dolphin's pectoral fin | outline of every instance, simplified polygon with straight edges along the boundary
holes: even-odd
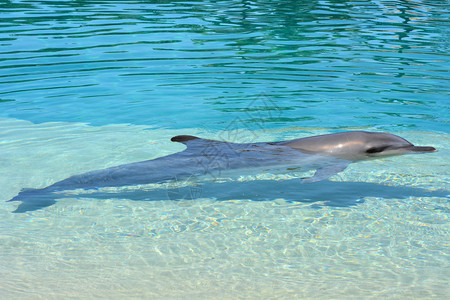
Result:
[[[342,164],[331,165],[317,169],[315,173],[312,177],[302,178],[301,183],[311,183],[321,181],[327,179],[332,176],[344,170],[349,165],[346,163],[340,163]]]

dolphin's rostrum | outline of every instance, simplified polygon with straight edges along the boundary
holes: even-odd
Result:
[[[54,192],[79,189],[90,189],[106,187],[115,187],[168,182],[172,180],[196,176],[210,175],[215,178],[230,171],[237,170],[242,174],[258,170],[276,173],[286,173],[292,170],[317,170],[312,177],[302,179],[303,183],[314,182],[323,180],[342,171],[352,162],[374,158],[412,153],[435,152],[436,148],[415,146],[406,140],[398,136],[386,133],[358,131],[352,131],[302,138],[294,140],[264,143],[233,143],[199,138],[194,136],[182,135],[173,137],[171,141],[182,143],[188,147],[183,151],[151,160],[127,164],[89,172],[73,176],[41,189],[24,189],[15,197],[8,201],[23,201],[14,212],[23,212],[48,206],[53,204],[58,196]],[[39,204],[34,204],[33,199],[39,199]]]

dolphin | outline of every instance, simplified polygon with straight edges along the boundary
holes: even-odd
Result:
[[[370,159],[412,153],[424,153],[437,151],[434,147],[426,146],[416,146],[401,137],[389,133],[358,131],[351,131],[309,137],[286,141],[250,143],[236,143],[205,139],[189,135],[181,135],[173,137],[170,141],[182,143],[186,146],[185,150],[180,152],[150,160],[121,165],[72,176],[41,189],[22,189],[19,194],[9,201],[22,201],[14,212],[23,212],[39,209],[54,204],[59,192],[64,191],[81,189],[86,190],[107,187],[118,187],[157,183],[163,183],[190,177],[214,179],[237,172],[241,175],[251,172],[263,171],[273,173],[288,173],[297,170],[301,171],[316,170],[313,176],[301,179],[301,183],[309,183],[324,180],[344,170],[350,163]]]

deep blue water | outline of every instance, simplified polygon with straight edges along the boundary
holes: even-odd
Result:
[[[0,6],[0,117],[18,118],[38,123],[52,121],[84,122],[94,125],[125,123],[149,125],[161,128],[204,128],[223,131],[233,121],[241,127],[319,127],[335,128],[370,127],[436,131],[448,131],[449,103],[449,6],[447,1],[310,1],[4,1]]]

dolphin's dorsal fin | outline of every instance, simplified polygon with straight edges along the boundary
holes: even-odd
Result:
[[[235,143],[233,143],[215,140],[199,138],[199,137],[188,135],[179,135],[171,138],[172,143],[173,142],[178,142],[183,144],[189,148],[191,149],[195,147],[205,147],[217,146],[221,144],[225,144],[230,145]]]
[[[174,142],[179,142],[184,144],[189,141],[193,140],[200,139],[199,137],[188,135],[179,135],[171,138],[171,141]]]

